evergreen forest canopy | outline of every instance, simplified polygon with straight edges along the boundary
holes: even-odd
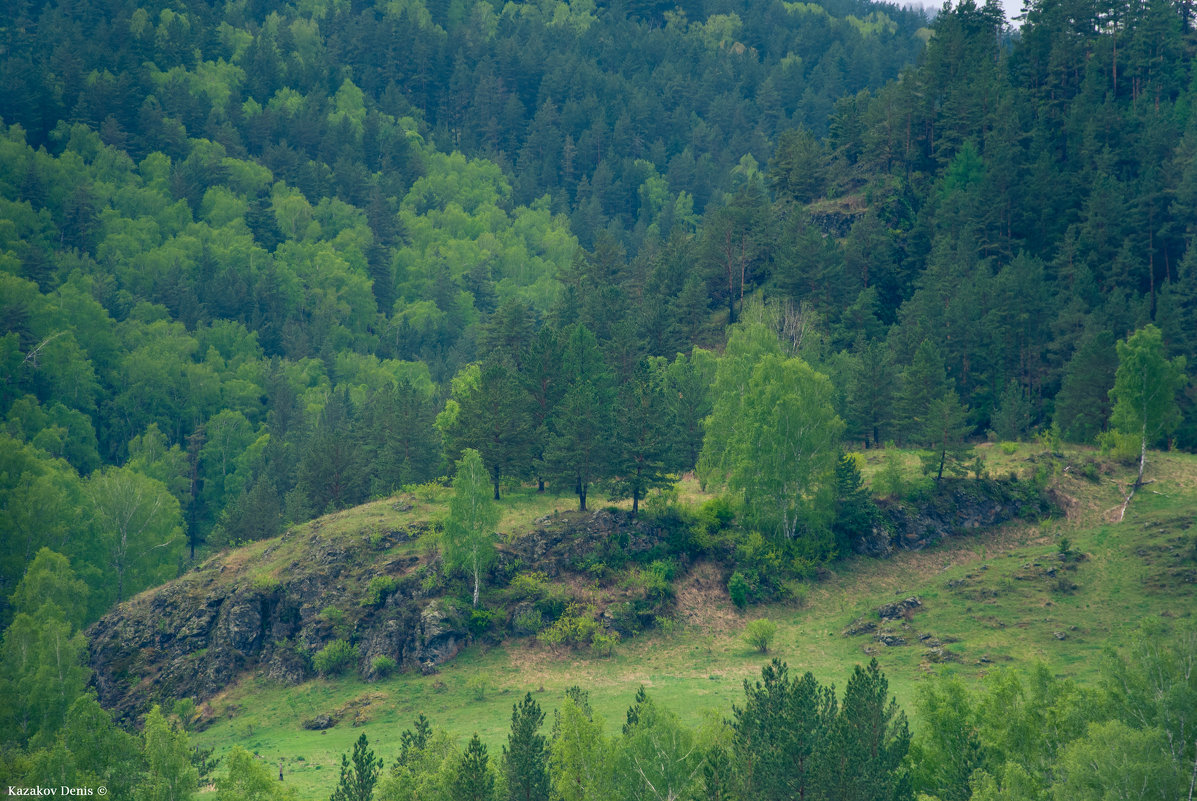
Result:
[[[151,10],[121,3],[21,3],[5,27],[0,83],[3,294],[3,531],[0,576],[6,599],[40,546],[66,553],[93,591],[88,620],[131,593],[176,574],[204,548],[273,535],[283,525],[445,474],[465,447],[480,450],[497,495],[508,478],[575,492],[583,509],[592,485],[638,502],[689,468],[742,497],[758,526],[786,540],[827,531],[836,435],[811,445],[818,459],[719,437],[733,394],[775,405],[756,427],[809,419],[866,447],[893,440],[928,449],[927,468],[938,477],[964,468],[970,440],[1047,430],[1128,453],[1138,446],[1197,446],[1197,394],[1182,372],[1197,350],[1197,175],[1191,78],[1194,32],[1187,5],[1032,4],[1016,34],[994,5],[945,8],[929,36],[920,13],[888,6],[796,3],[684,5],[332,3],[185,5]],[[1149,324],[1171,388],[1149,425],[1110,424],[1119,341]],[[758,344],[715,358],[734,329]],[[756,487],[757,456],[770,459],[777,483]],[[800,397],[782,412],[776,386],[801,386]],[[825,537],[805,555],[824,559],[836,550]]]

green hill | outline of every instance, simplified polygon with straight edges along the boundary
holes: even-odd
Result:
[[[989,466],[995,472],[1055,470],[1050,490],[1063,512],[1039,522],[1020,521],[948,539],[922,551],[900,551],[886,560],[858,556],[839,562],[790,602],[740,611],[728,600],[722,566],[698,560],[676,582],[676,609],[669,625],[622,642],[609,658],[552,650],[528,637],[472,644],[433,675],[405,674],[368,683],[357,678],[317,679],[286,687],[259,672],[247,675],[203,705],[195,741],[220,753],[237,743],[259,754],[269,764],[279,763],[304,798],[325,797],[335,785],[340,757],[363,731],[388,763],[398,749],[398,736],[419,713],[461,738],[477,732],[495,753],[506,737],[512,704],[530,690],[546,710],[554,707],[571,684],[585,688],[610,729],[617,727],[639,684],[690,724],[729,715],[732,702],[743,702],[742,680],[757,677],[764,658],[740,639],[746,621],[765,615],[779,625],[773,652],[797,671],[812,670],[821,680],[843,685],[853,665],[877,657],[900,703],[910,711],[919,686],[930,676],[949,672],[975,686],[1000,666],[1023,668],[1042,661],[1053,673],[1087,682],[1095,679],[1104,648],[1116,646],[1148,616],[1190,616],[1197,567],[1197,547],[1191,511],[1197,503],[1197,459],[1177,454],[1157,454],[1151,464],[1152,481],[1131,504],[1125,520],[1113,523],[1123,502],[1118,486],[1134,479],[1132,469],[1103,462],[1092,451],[1072,450],[1055,460],[1024,445],[1012,454],[989,448]],[[385,522],[436,514],[430,503],[395,516],[393,498],[302,526],[348,543]],[[225,563],[243,562],[270,571],[290,557],[277,540],[226,555]],[[524,497],[512,502],[503,524],[510,528],[553,507],[550,499]],[[621,592],[618,583],[574,581],[570,589],[600,605]],[[913,596],[920,604],[895,621],[880,620],[877,608]],[[339,721],[327,731],[305,731],[303,721],[327,714]],[[877,635],[900,638],[906,645],[885,646]],[[877,627],[860,634],[845,633],[863,623]]]

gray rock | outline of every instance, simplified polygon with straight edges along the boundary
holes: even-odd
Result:
[[[920,599],[916,597],[912,596],[903,600],[883,605],[877,609],[878,616],[883,620],[890,621],[902,620],[914,610],[922,606]]]
[[[907,645],[905,638],[889,633],[882,632],[875,635],[873,639],[888,647],[898,647]]]
[[[843,636],[856,636],[872,632],[876,630],[876,622],[859,618],[850,624],[843,632]]]
[[[319,715],[313,718],[305,720],[301,723],[302,728],[307,730],[322,731],[330,728],[336,725],[337,721],[332,717],[328,715]]]

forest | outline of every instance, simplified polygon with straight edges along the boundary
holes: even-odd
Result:
[[[80,776],[132,759],[139,777],[173,759],[181,735],[162,714],[127,735],[86,694],[83,631],[115,605],[189,570],[214,553],[411,486],[448,482],[464,452],[478,452],[493,499],[524,483],[587,504],[590,491],[640,507],[687,472],[727,496],[730,509],[797,576],[848,555],[870,519],[853,450],[917,448],[930,481],[985,473],[977,442],[1083,443],[1142,469],[1149,449],[1197,450],[1197,386],[1186,373],[1197,357],[1197,38],[1191,5],[1170,0],[1030,0],[1016,26],[995,2],[948,4],[936,14],[867,0],[488,2],[484,0],[185,0],[141,6],[128,0],[14,0],[0,25],[0,621],[5,630],[0,695],[27,700],[0,710],[0,767],[11,776],[94,745]],[[1089,798],[1047,763],[1084,759],[1095,730],[1146,753],[1180,707],[1133,715],[1113,699],[1036,754],[998,759],[1006,741],[946,687],[919,714],[975,717],[982,744],[934,744],[898,730],[885,790],[817,790],[829,797],[970,798],[999,798]],[[798,714],[837,744],[817,769],[848,760],[840,711],[857,702],[774,666],[733,715],[730,751],[690,766],[709,773],[705,798],[747,797],[757,756],[753,692],[810,693]],[[950,781],[915,758],[968,747],[976,760]],[[750,564],[737,571],[752,602],[772,598],[771,571]],[[417,730],[411,760],[449,759],[445,743]],[[65,741],[69,716],[108,738],[86,746]],[[662,711],[644,713],[678,744],[685,738]],[[742,785],[715,795],[723,759]],[[573,696],[574,727],[592,725],[583,695]],[[1172,769],[1192,762],[1193,742],[1181,739]],[[882,676],[864,671],[867,693],[885,695]],[[146,779],[145,798],[182,798]],[[749,796],[793,797],[791,786]]]

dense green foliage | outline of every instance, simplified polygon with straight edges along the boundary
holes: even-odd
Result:
[[[1194,174],[1186,10],[1161,1],[1100,24],[1107,12],[1092,4],[1074,14],[1031,6],[1016,35],[994,7],[964,3],[940,14],[916,67],[918,13],[852,3],[554,5],[304,3],[210,7],[199,0],[156,11],[113,3],[20,3],[1,35],[0,595],[8,596],[37,550],[45,545],[65,554],[91,590],[91,618],[107,606],[181,570],[207,548],[276,534],[281,526],[450,472],[462,450],[482,453],[496,497],[504,482],[534,478],[555,492],[575,492],[582,508],[593,485],[634,507],[699,460],[704,420],[728,418],[714,361],[699,345],[718,348],[746,309],[774,330],[784,360],[829,380],[783,409],[768,388],[800,379],[786,361],[739,382],[760,431],[831,405],[846,435],[869,446],[891,439],[929,448],[925,466],[936,477],[965,470],[970,440],[988,433],[1018,438],[1052,423],[1068,438],[1089,439],[1108,427],[1115,365],[1114,342],[1154,321],[1167,359],[1194,356],[1196,258],[1190,246]],[[836,427],[826,418],[826,441],[801,452],[771,451],[749,437],[729,439],[719,478],[743,503],[749,524],[773,536],[819,542],[801,558],[826,558]],[[1197,445],[1194,388],[1179,376],[1173,442]]]
[[[687,470],[728,491],[726,519],[705,527],[701,547],[734,563],[728,587],[738,606],[776,594],[778,580],[845,551],[875,512],[841,453],[843,436],[868,448],[890,440],[925,448],[924,469],[937,478],[965,473],[977,438],[1024,438],[1038,429],[1079,442],[1136,437],[1142,465],[1146,446],[1197,447],[1197,390],[1183,370],[1197,358],[1197,116],[1192,9],[1184,2],[1031,1],[1016,33],[993,2],[944,8],[925,37],[921,13],[862,2],[506,3],[430,0],[211,3],[194,0],[140,7],[126,0],[17,0],[0,31],[0,668],[5,773],[31,776],[53,763],[64,783],[102,778],[134,798],[187,798],[196,788],[185,733],[159,711],[146,719],[140,747],[88,699],[82,627],[116,603],[181,572],[212,549],[277,534],[283,526],[444,476],[468,453],[472,498],[524,479],[586,503],[594,486],[639,506]],[[875,672],[863,671],[840,700],[816,684],[765,677],[818,738],[767,746],[787,766],[810,755],[812,792],[854,797],[1101,798],[1127,782],[1175,796],[1193,747],[1172,725],[1191,688],[1158,688],[1154,709],[1139,698],[1077,708],[1060,699],[1074,691],[1039,677],[1030,691],[1010,679],[976,704],[949,686],[926,707],[960,731],[914,743],[911,782],[897,763],[907,740]],[[746,718],[698,747],[667,713],[647,705],[623,740],[607,740],[579,693],[559,710],[550,747],[551,784],[558,798],[641,796],[644,783],[723,797],[757,781],[806,783],[780,770],[755,771]],[[493,764],[424,732],[379,791],[491,794]],[[1060,727],[988,711],[1031,696],[1064,717]],[[571,645],[596,642],[591,618],[578,609],[553,631]],[[240,757],[219,793],[250,795],[259,778]],[[851,725],[864,710],[888,733],[866,747]],[[473,573],[477,605],[481,549],[449,554]],[[320,670],[331,673],[355,659],[347,642]],[[856,777],[842,767],[865,750],[873,762]],[[896,461],[881,491],[903,494]],[[644,571],[644,601],[660,589]]]

